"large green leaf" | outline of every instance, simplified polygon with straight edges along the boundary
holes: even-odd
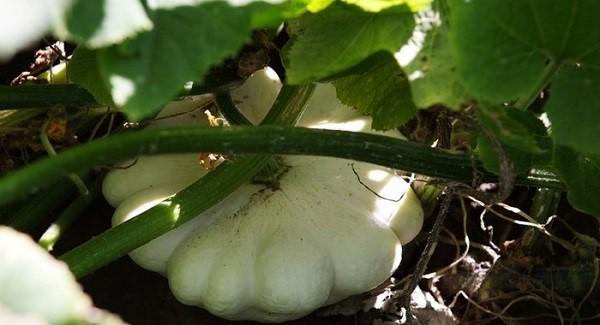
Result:
[[[597,196],[600,191],[600,155],[584,154],[567,147],[556,145],[554,153],[554,165],[561,179],[567,186],[568,193],[567,194],[569,202],[577,209],[600,218],[600,201]]]
[[[75,49],[75,50],[67,66],[67,75],[69,80],[81,86],[90,92],[94,97],[98,103],[108,106],[114,106],[110,93],[106,86],[102,81],[98,68],[96,51],[80,46]]]
[[[417,20],[419,31],[425,35],[424,40],[416,46],[421,46],[416,56],[403,68],[408,76],[414,102],[420,108],[425,108],[437,104],[441,104],[453,109],[459,109],[461,105],[470,99],[465,90],[458,80],[455,61],[448,39],[448,21],[440,19],[439,15],[443,14],[438,11],[432,11],[423,13]]]
[[[364,12],[360,7],[348,5],[341,3],[335,3],[319,13],[308,13],[289,23],[289,30],[292,36],[292,42],[285,51],[288,81],[293,84],[322,79],[352,67],[377,52],[384,50],[392,53],[398,50],[410,38],[414,25],[414,18],[406,5],[391,8],[375,13]]]
[[[563,63],[576,61],[596,48],[600,40],[600,29],[597,24],[600,13],[600,0],[450,0],[451,21],[450,40],[454,47],[458,73],[468,93],[482,99],[497,103],[534,95],[549,81],[553,74]]]
[[[574,66],[562,68],[551,85],[549,101],[545,107],[552,124],[552,134],[555,140],[559,144],[570,146],[578,151],[600,154],[600,50],[597,50],[582,60],[578,67]]]
[[[400,5],[404,4],[408,6],[412,11],[416,11],[422,9],[426,7],[430,4],[431,0],[342,0],[346,3],[355,5],[360,7],[366,11],[377,12],[391,7]]]
[[[372,129],[385,130],[401,126],[417,112],[411,98],[408,82],[397,62],[391,54],[384,52],[375,55],[367,60],[367,65],[362,72],[338,79],[334,82],[337,97],[343,103],[373,117]]]
[[[413,11],[424,9],[430,4],[431,0],[341,0],[345,3],[355,5],[366,11],[377,12],[391,7],[405,4]],[[303,0],[306,2],[308,10],[311,12],[317,12],[325,8],[336,1],[334,0]]]
[[[138,120],[154,113],[183,87],[185,81],[201,79],[211,66],[218,63],[228,56],[233,55],[244,42],[250,38],[252,11],[260,9],[255,7],[239,7],[234,9],[224,2],[211,2],[203,5],[166,8],[157,8],[153,13],[154,29],[120,45],[101,50],[97,55],[101,74],[110,86],[113,101],[122,108],[130,119]]]
[[[54,27],[55,32],[60,38],[74,40],[93,48],[115,44],[142,31],[146,31],[152,29],[152,24],[145,11],[143,6],[139,0],[71,0],[71,7],[63,13],[63,17],[57,21]]]

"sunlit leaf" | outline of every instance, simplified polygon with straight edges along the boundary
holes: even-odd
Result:
[[[293,84],[309,81],[319,80],[352,67],[373,54],[380,51],[396,52],[410,38],[414,25],[414,18],[406,6],[394,7],[375,14],[364,11],[358,7],[337,3],[330,6],[325,10],[315,14],[309,13],[289,23],[289,30],[292,35],[292,41],[286,51],[288,81]]]
[[[398,127],[407,122],[416,112],[416,108],[413,103],[407,79],[392,55],[388,53],[382,52],[367,60],[362,72],[343,77],[335,81],[336,93],[341,102],[373,117],[372,129],[385,130]]]

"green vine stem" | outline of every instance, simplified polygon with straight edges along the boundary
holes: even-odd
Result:
[[[78,196],[68,207],[63,210],[59,216],[42,235],[39,240],[39,245],[50,251],[51,251],[56,243],[71,225],[83,212],[88,206],[92,202],[98,197],[100,190],[100,182],[96,182],[88,193]]]
[[[32,85],[12,86],[0,85],[0,110],[6,109],[39,108],[45,108],[56,105],[71,106],[98,106],[93,96],[84,89],[78,86],[69,84],[63,85]]]
[[[15,127],[26,121],[35,117],[45,112],[45,110],[37,109],[31,109],[9,110],[2,110],[0,107],[0,134],[5,128]]]
[[[227,161],[222,164],[214,171],[208,174],[187,188],[140,215],[116,227],[111,229],[68,252],[61,257],[70,267],[75,276],[81,277],[118,258],[138,247],[195,217],[204,211],[225,198],[241,185],[246,183],[273,158],[268,155],[256,155],[243,157],[234,161]],[[271,110],[262,124],[273,124],[294,125],[301,114],[308,99],[314,89],[314,84],[305,86],[284,86],[280,92]]]
[[[8,216],[7,224],[12,227],[21,231],[30,233],[38,224],[45,222],[50,215],[50,213],[60,207],[65,205],[68,200],[77,192],[77,189],[71,181],[67,179],[63,179],[50,188],[38,193],[24,203],[24,205]]]
[[[562,194],[560,191],[544,188],[537,188],[530,209],[529,213],[532,218],[539,223],[546,224],[550,217],[556,214]],[[543,236],[537,229],[527,229],[522,238],[522,248],[526,255],[534,256],[540,248],[540,243]]]
[[[252,123],[236,108],[230,95],[228,94],[221,94],[216,96],[216,101],[218,108],[219,106],[220,111],[227,120],[232,125],[252,125]]]
[[[40,131],[40,140],[42,145],[46,151],[49,157],[53,157],[57,155],[57,154],[50,141],[47,134],[47,130],[49,125],[50,120],[48,118],[43,124]],[[68,177],[75,185],[79,191],[81,195],[88,195],[89,191],[83,180],[75,173],[69,173]]]
[[[473,164],[481,174],[481,180],[485,182],[497,182],[497,176],[483,170],[479,161],[473,162],[469,156],[433,149],[419,144],[379,135],[341,131],[274,126],[240,127],[227,128],[174,128],[166,130],[156,129],[133,132],[102,139],[67,150],[55,157],[43,159],[4,177],[0,182],[0,206],[19,199],[40,189],[40,183],[50,185],[69,173],[87,170],[92,167],[139,156],[169,153],[200,152],[209,152],[229,154],[266,154],[321,155],[363,161],[429,176],[464,182],[470,182],[473,175]],[[543,170],[535,170],[529,175],[516,178],[517,184],[563,190],[564,186],[553,173]]]
[[[24,109],[45,108],[57,105],[70,106],[79,106],[88,107],[101,106],[88,91],[81,87],[73,84],[46,84],[42,85],[28,85],[12,86],[0,85],[0,110],[15,109]],[[241,80],[234,80],[230,78],[227,80],[221,80],[224,84],[195,84],[189,89],[182,90],[179,96],[181,97],[211,93],[220,93],[233,88],[241,83]]]

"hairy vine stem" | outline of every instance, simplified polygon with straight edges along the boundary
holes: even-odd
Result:
[[[493,149],[498,156],[499,166],[498,193],[490,194],[478,191],[464,184],[458,183],[452,183],[458,194],[469,195],[489,205],[497,203],[506,200],[511,193],[515,184],[515,179],[514,166],[502,144],[496,136],[487,126],[468,115],[454,113],[451,116],[462,121],[472,128],[481,132],[485,138],[489,140]],[[478,170],[475,165],[474,170]]]
[[[472,175],[472,161],[468,156],[430,148],[422,145],[385,136],[344,131],[322,130],[270,125],[255,127],[207,128],[181,128],[145,130],[103,138],[65,151],[54,157],[42,159],[4,177],[0,182],[0,205],[14,201],[40,189],[40,183],[49,186],[70,173],[83,171],[96,166],[144,155],[192,152],[209,152],[227,154],[268,154],[321,155],[362,161],[430,176],[463,182],[470,182]],[[530,186],[554,188],[560,190],[564,188],[562,183],[550,172],[535,171],[531,174],[517,179],[517,183]],[[482,181],[494,182],[498,180],[497,176],[488,172],[482,172]]]

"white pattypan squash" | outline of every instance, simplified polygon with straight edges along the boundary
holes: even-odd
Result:
[[[134,261],[143,267],[167,275],[173,294],[183,303],[202,307],[214,314],[230,320],[246,319],[267,322],[278,322],[302,317],[320,307],[372,289],[387,279],[399,265],[401,258],[401,245],[411,240],[421,230],[423,212],[419,201],[405,181],[394,175],[392,170],[371,164],[326,157],[286,156],[281,159],[289,168],[279,179],[279,189],[274,190],[261,185],[251,184],[243,186],[223,201],[193,220],[130,253]],[[193,155],[165,155],[153,157],[141,157],[132,168],[112,171],[107,177],[103,189],[110,203],[118,207],[113,218],[114,225],[134,217],[202,176],[202,167],[196,164]],[[324,84],[317,87],[299,124],[308,127],[370,132],[371,120],[339,102],[331,85]],[[266,71],[257,73],[232,95],[242,110],[255,124],[263,117],[274,100],[280,86]],[[385,134],[399,137],[396,131]],[[381,196],[373,195],[365,185]]]

